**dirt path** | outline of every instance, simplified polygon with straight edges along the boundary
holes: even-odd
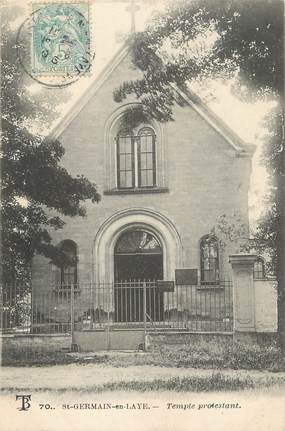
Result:
[[[264,371],[230,370],[192,369],[194,368],[168,368],[146,365],[140,366],[114,367],[102,364],[69,364],[44,367],[2,367],[1,372],[1,387],[6,389],[13,388],[23,389],[28,388],[33,389],[42,388],[54,390],[54,389],[79,388],[85,389],[89,386],[100,385],[107,383],[122,381],[151,381],[155,379],[168,379],[173,377],[210,376],[214,373],[220,372],[222,375],[234,377],[238,377],[242,379],[249,377],[255,381],[261,381],[269,378],[278,381],[281,377],[285,379],[285,373],[271,373]]]

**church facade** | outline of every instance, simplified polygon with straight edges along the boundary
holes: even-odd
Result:
[[[163,124],[153,120],[138,125],[131,132],[121,128],[121,119],[127,109],[140,103],[138,99],[130,97],[122,104],[115,103],[112,92],[124,81],[138,78],[141,74],[133,66],[127,49],[123,48],[97,78],[55,129],[52,136],[60,140],[65,149],[64,166],[73,175],[82,174],[96,183],[102,198],[99,204],[87,203],[87,218],[68,218],[63,229],[53,233],[53,242],[74,258],[74,264],[67,267],[57,267],[44,258],[36,255],[33,265],[33,284],[38,292],[51,292],[77,285],[79,294],[81,286],[89,285],[91,291],[100,285],[110,286],[114,289],[121,283],[128,283],[129,287],[143,280],[173,282],[174,293],[178,284],[204,286],[208,291],[218,286],[229,275],[228,255],[239,251],[239,241],[221,247],[219,239],[210,234],[220,216],[238,213],[244,224],[248,225],[248,192],[250,180],[253,146],[244,143],[194,96],[176,90],[187,106],[174,106],[174,121]],[[116,302],[109,300],[108,311],[112,313],[119,302],[132,302],[131,297],[121,292]],[[159,297],[151,300],[161,302],[159,313],[163,313],[165,302],[163,290]],[[125,320],[141,320],[133,311]]]

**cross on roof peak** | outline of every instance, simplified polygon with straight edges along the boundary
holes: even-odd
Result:
[[[134,33],[136,30],[136,23],[135,21],[136,13],[139,9],[140,11],[140,6],[138,4],[138,0],[129,0],[129,5],[126,9],[131,15],[131,30],[130,28],[131,33]]]

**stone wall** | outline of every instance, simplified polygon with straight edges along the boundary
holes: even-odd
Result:
[[[233,337],[232,333],[219,333],[215,334],[211,333],[206,333],[172,332],[163,333],[157,332],[147,333],[146,340],[146,349],[149,350],[160,346],[167,345],[188,345],[192,346],[196,348],[201,348],[206,347],[208,350],[210,346],[212,351],[219,351],[233,342]]]
[[[275,280],[254,280],[255,309],[255,326],[256,332],[273,333],[277,331],[277,288]]]
[[[64,351],[70,351],[71,347],[71,335],[67,334],[43,334],[39,335],[25,334],[6,334],[8,335],[1,335],[0,342],[3,356],[13,358],[14,353],[18,357],[21,352],[26,354],[39,353],[54,353]]]

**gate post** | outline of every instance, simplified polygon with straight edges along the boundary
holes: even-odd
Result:
[[[234,333],[252,333],[256,331],[255,326],[255,302],[253,278],[254,263],[257,259],[257,255],[243,254],[229,255],[229,261],[232,267],[233,289],[233,327]]]

